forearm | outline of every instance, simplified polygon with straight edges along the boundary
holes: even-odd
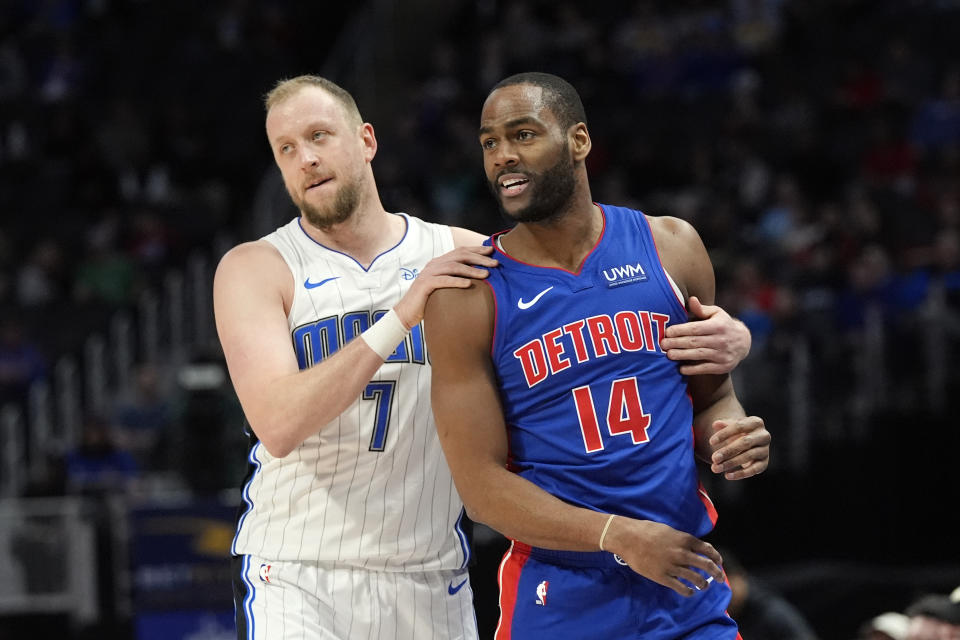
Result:
[[[508,537],[534,546],[551,549],[579,551],[597,551],[600,534],[609,515],[568,504],[548,493],[524,478],[501,467],[492,466],[483,472],[484,479],[476,478],[458,483],[458,489],[464,484],[464,490],[460,491],[471,519],[484,523]]]
[[[711,462],[714,453],[719,445],[715,446],[710,443],[711,438],[715,432],[713,424],[718,420],[733,420],[746,416],[745,412],[731,386],[728,382],[728,391],[704,408],[695,412],[693,422],[693,428],[695,436],[695,452],[698,458],[707,463]]]
[[[271,380],[256,392],[257,400],[244,408],[247,418],[254,432],[270,453],[277,457],[285,457],[305,440],[321,431],[352,404],[370,381],[384,361],[360,339],[353,341],[334,355],[307,369]]]

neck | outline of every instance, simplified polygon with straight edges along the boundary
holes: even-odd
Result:
[[[312,225],[305,217],[301,215],[301,224],[308,235],[321,244],[352,257],[365,267],[369,267],[375,257],[399,242],[406,230],[404,219],[400,216],[386,212],[381,203],[375,186],[364,194],[356,210],[345,221],[329,227],[321,228]]]
[[[603,216],[599,207],[592,202],[588,191],[584,197],[572,198],[569,206],[550,220],[531,223],[521,223],[502,237],[505,251],[514,258],[534,265],[560,268],[577,273],[585,259],[595,246],[603,229]]]

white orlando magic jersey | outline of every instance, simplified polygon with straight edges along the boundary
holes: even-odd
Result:
[[[469,550],[460,524],[464,511],[439,444],[430,403],[430,373],[421,324],[413,329],[347,410],[284,458],[275,458],[253,437],[248,459],[250,468],[243,490],[243,502],[232,550],[235,555],[249,554],[277,560],[311,562],[401,571],[456,569],[466,566]],[[429,260],[453,249],[451,229],[400,213],[407,222],[407,230],[400,243],[376,257],[367,270],[347,255],[321,245],[306,235],[297,218],[264,238],[278,249],[294,275],[295,293],[288,318],[293,344],[301,369],[320,362],[353,339],[397,303]]]

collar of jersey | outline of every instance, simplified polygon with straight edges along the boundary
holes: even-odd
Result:
[[[394,215],[398,215],[404,218],[406,227],[403,235],[397,243],[374,257],[369,267],[365,268],[353,256],[329,247],[317,241],[304,230],[302,226],[302,218],[298,218],[298,225],[305,236],[316,245],[330,252],[343,256],[352,261],[364,272],[368,272],[373,269],[379,259],[383,256],[395,250],[403,243],[410,231],[410,221],[408,215],[401,212],[397,213],[388,212]]]
[[[595,244],[584,258],[578,270],[572,271],[559,267],[544,266],[528,263],[510,256],[503,248],[501,244],[501,236],[509,231],[509,229],[498,232],[491,236],[490,241],[496,252],[509,260],[522,270],[543,274],[544,270],[560,274],[566,274],[575,278],[580,277],[588,263],[593,258],[604,239],[607,228],[607,214],[602,205],[598,203],[593,203],[600,209],[603,219],[603,226],[601,232]]]

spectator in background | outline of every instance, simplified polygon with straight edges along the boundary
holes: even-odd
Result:
[[[91,301],[120,306],[127,304],[132,298],[136,280],[136,272],[131,260],[117,248],[120,223],[118,214],[111,214],[106,217],[89,232],[87,240],[87,253],[78,266],[74,289],[76,299],[82,302]]]
[[[743,255],[732,268],[733,276],[727,295],[732,300],[731,313],[742,320],[750,330],[754,341],[761,349],[774,330],[773,313],[777,293],[775,284],[769,279],[769,271],[755,258]]]
[[[113,493],[123,493],[133,489],[135,481],[139,474],[139,468],[133,456],[127,451],[117,446],[107,421],[96,415],[88,415],[83,425],[80,444],[65,455],[67,493],[89,495],[105,495]]]
[[[956,310],[960,310],[960,233],[955,229],[946,228],[939,230],[934,241],[934,264],[933,268],[934,276],[939,279],[944,288],[948,304]]]
[[[118,402],[114,412],[114,422],[117,432],[117,443],[132,453],[140,466],[145,469],[155,468],[157,464],[158,445],[163,436],[168,434],[173,421],[173,409],[171,405],[169,392],[162,383],[160,371],[154,364],[144,363],[136,367],[131,388]]]
[[[906,640],[960,640],[960,586],[949,595],[929,594],[921,597],[907,608],[906,613],[909,618],[909,626]]]
[[[0,320],[0,405],[10,402],[18,402],[25,399],[30,385],[44,377],[48,369],[46,358],[39,346],[27,337],[22,321],[17,316],[8,316]]]
[[[897,612],[886,612],[871,619],[862,626],[857,636],[858,640],[906,640],[910,622],[907,615]]]
[[[148,207],[143,207],[133,212],[132,216],[129,243],[129,252],[132,257],[143,269],[160,271],[165,264],[171,254],[171,238],[172,232],[158,211]]]
[[[49,237],[40,240],[32,250],[24,263],[17,272],[16,283],[16,293],[19,304],[25,307],[35,307],[47,305],[57,301],[62,295],[65,289],[64,282],[64,254],[59,242]]]
[[[941,149],[960,143],[960,68],[951,68],[942,77],[940,94],[936,97],[925,101],[917,107],[910,125],[910,139],[925,151]]]
[[[732,594],[728,609],[729,614],[737,621],[742,636],[747,639],[768,640],[816,640],[817,635],[798,609],[770,586],[765,584],[749,573],[735,555],[729,549],[724,549],[720,551],[724,561],[724,567]]]

